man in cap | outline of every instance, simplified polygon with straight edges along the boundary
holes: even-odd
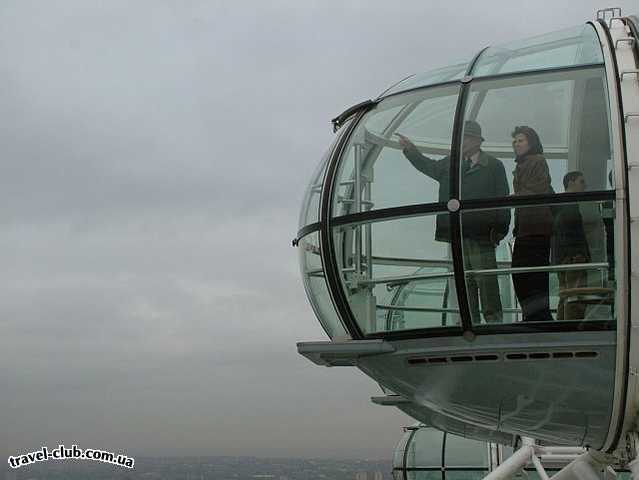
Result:
[[[505,197],[509,195],[509,189],[504,167],[500,160],[482,151],[480,147],[484,139],[481,134],[481,127],[476,121],[468,120],[464,125],[460,171],[460,193],[463,200],[486,198]],[[508,232],[510,224],[510,209],[493,209],[462,212],[461,220],[464,258],[466,268],[472,270],[497,269],[495,248]],[[483,317],[487,323],[502,322],[503,314],[497,275],[474,275],[467,278],[468,299],[473,323],[480,324],[480,298]],[[439,202],[448,202],[450,198],[450,157],[446,156],[440,160],[435,160],[423,155],[411,141],[403,135],[396,133],[404,155],[415,168],[439,183]],[[450,242],[449,214],[439,214],[436,220],[435,240]]]

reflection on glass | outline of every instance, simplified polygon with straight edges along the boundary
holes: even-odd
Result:
[[[514,186],[515,194],[530,195],[563,191],[562,177],[570,171],[578,170],[584,173],[587,191],[608,190],[614,186],[607,93],[603,68],[591,67],[585,69],[558,73],[528,75],[520,77],[473,82],[465,114],[466,122],[473,121],[479,126],[478,146],[474,150],[476,158],[467,159],[472,155],[463,155],[461,169],[461,198],[465,200],[500,196],[504,190],[499,161],[505,168],[506,184]],[[467,176],[485,171],[489,166],[494,170],[496,185],[487,184],[483,189],[476,188],[475,183],[468,181]],[[525,162],[534,156],[537,161]]]
[[[396,331],[459,325],[459,318],[450,244],[435,240],[437,226],[444,225],[448,228],[449,217],[447,212],[416,217],[362,224],[352,224],[335,227],[334,232],[335,249],[343,287],[356,320],[363,331],[368,334],[384,331]]]
[[[438,88],[399,95],[384,100],[364,117],[353,133],[342,155],[333,193],[332,215],[336,217],[373,210],[422,203],[434,203],[448,198],[448,192],[440,190],[440,176],[419,175],[402,151],[405,147],[400,144],[400,135],[409,140],[416,156],[421,156],[437,162],[450,154],[454,116],[459,88],[455,86]]]
[[[580,26],[510,43],[489,48],[481,55],[473,70],[472,75],[476,77],[482,76],[551,68],[603,63],[602,51],[595,31],[592,26],[586,24]]]
[[[518,321],[533,322],[560,320],[613,320],[615,315],[614,302],[614,202],[592,202],[587,202],[464,211],[462,213],[462,245],[465,264],[468,299],[475,324],[497,322],[513,323]],[[475,215],[502,215],[507,212],[515,218],[514,227],[492,251],[489,245],[477,247],[477,242],[467,232],[468,219]],[[572,172],[564,176],[565,192],[572,193],[582,191],[584,179],[580,172]],[[495,321],[495,311],[501,308],[502,318]]]
[[[317,231],[307,235],[300,240],[298,245],[300,257],[300,267],[306,292],[315,313],[328,335],[332,338],[346,336],[346,332],[337,314],[330,297],[324,274],[320,253],[319,233]]]

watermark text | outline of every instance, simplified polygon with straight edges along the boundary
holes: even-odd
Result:
[[[92,449],[82,449],[74,444],[70,448],[60,445],[54,449],[50,449],[44,446],[39,450],[19,455],[9,457],[8,462],[9,466],[15,469],[34,464],[38,462],[53,460],[87,460],[98,461],[126,468],[133,469],[135,461],[134,459],[123,454],[118,454],[108,451]]]

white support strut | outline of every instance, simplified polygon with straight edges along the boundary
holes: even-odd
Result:
[[[486,476],[483,480],[507,480],[524,468],[531,460],[535,451],[533,445],[524,445],[514,453],[498,467]]]
[[[612,480],[616,474],[608,465],[603,457],[595,452],[589,452],[580,447],[535,446],[535,441],[530,438],[522,437],[522,446],[498,467],[486,476],[482,480],[509,480],[532,462],[541,480],[600,480],[604,477],[608,480]],[[544,467],[544,461],[556,464],[559,459],[563,462],[573,460],[553,476],[549,477]],[[635,466],[639,474],[639,461]],[[635,475],[632,480],[639,480],[639,476]]]
[[[596,460],[590,452],[588,452],[581,455],[561,470],[551,477],[551,480],[601,480],[603,473],[607,466]]]
[[[532,456],[532,460],[536,470],[541,480],[549,480],[549,478],[541,462],[537,456],[537,455],[533,453]]]

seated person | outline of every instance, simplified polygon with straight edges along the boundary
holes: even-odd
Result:
[[[578,204],[565,204],[557,207],[555,211],[553,234],[553,258],[555,264],[568,264],[589,263],[591,258],[588,244],[584,230],[583,221]],[[557,320],[568,320],[583,319],[585,314],[585,305],[577,303],[566,304],[565,299],[561,294],[561,290],[584,287],[587,285],[587,270],[569,270],[558,273],[560,297],[557,313]],[[563,182],[566,193],[584,192],[586,187],[585,180],[582,172],[575,171],[567,173],[564,177]]]

